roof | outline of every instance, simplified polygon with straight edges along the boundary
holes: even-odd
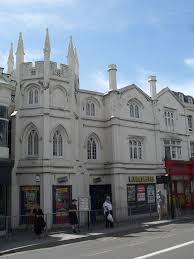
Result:
[[[118,89],[118,91],[122,94],[129,90],[134,89],[135,89],[140,92],[140,93],[144,95],[144,96],[148,101],[152,101],[152,98],[146,94],[143,90],[136,85],[134,84],[130,84],[132,85],[129,85],[125,87]]]
[[[3,73],[3,68],[0,68],[0,87],[3,86],[5,86],[11,89],[11,90],[15,90],[14,89],[16,85],[16,81],[11,80],[10,75],[5,73]]]

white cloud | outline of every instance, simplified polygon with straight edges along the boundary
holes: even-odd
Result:
[[[184,60],[184,63],[189,66],[193,69],[194,69],[194,58],[188,58]]]

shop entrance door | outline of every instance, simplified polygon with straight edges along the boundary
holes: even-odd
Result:
[[[112,200],[112,196],[111,185],[90,185],[90,189],[91,205],[91,219],[92,223],[95,223],[98,219],[103,217],[103,211],[102,207],[105,200],[106,196],[110,196]]]

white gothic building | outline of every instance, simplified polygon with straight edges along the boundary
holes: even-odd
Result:
[[[23,45],[22,34],[20,33],[16,55],[16,65],[14,69],[13,54],[13,48],[11,48],[8,60],[8,72],[17,82],[15,94],[15,111],[12,115],[12,155],[15,162],[12,174],[12,215],[25,215],[32,209],[40,206],[46,214],[53,215],[50,219],[49,226],[60,221],[60,215],[66,215],[71,198],[90,198],[91,210],[101,209],[103,201],[106,195],[111,195],[114,207],[114,213],[117,218],[126,217],[131,213],[146,213],[155,207],[157,188],[163,188],[164,184],[156,185],[157,177],[166,174],[164,162],[165,153],[173,160],[189,161],[190,157],[194,155],[194,146],[191,154],[190,143],[194,142],[192,119],[194,115],[194,106],[192,97],[186,100],[184,95],[173,92],[167,87],[158,93],[156,92],[156,76],[149,76],[150,97],[134,84],[117,90],[116,69],[114,64],[108,66],[109,82],[109,88],[106,93],[102,93],[80,89],[79,82],[79,63],[77,53],[70,37],[67,56],[67,65],[52,62],[50,58],[51,52],[49,37],[47,29],[44,50],[44,60],[33,63],[24,61],[25,52]],[[190,118],[191,128],[188,127],[188,118]],[[84,199],[81,206],[84,206]]]

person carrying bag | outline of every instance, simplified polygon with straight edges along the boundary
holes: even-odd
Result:
[[[105,202],[103,203],[103,207],[105,218],[105,227],[107,228],[111,227],[111,228],[115,225],[113,224],[114,222],[112,210],[112,204],[110,200],[110,196],[107,196]]]

